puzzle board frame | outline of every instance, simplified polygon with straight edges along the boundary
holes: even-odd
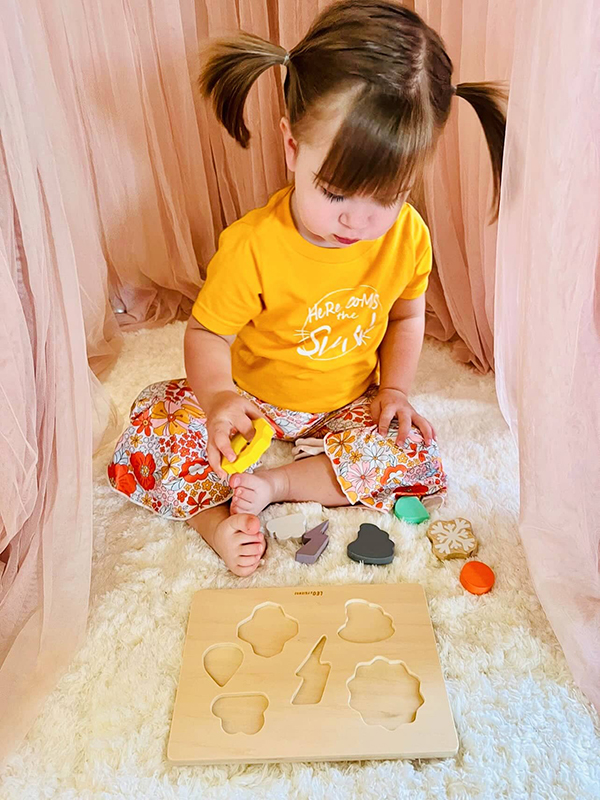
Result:
[[[424,590],[417,584],[388,585],[302,586],[268,589],[201,590],[195,594],[192,603],[167,752],[169,761],[178,764],[257,763],[267,762],[449,757],[457,753],[458,742],[435,642]],[[357,675],[357,665],[369,665],[376,657],[405,664],[408,673],[419,678],[419,691],[423,701],[412,722],[401,724],[392,731],[380,724],[366,724],[361,713],[350,706],[349,681]],[[298,633],[286,642],[279,654],[270,658],[256,655],[251,644],[237,637],[241,624],[251,619],[257,607],[279,605],[287,616],[298,622]],[[211,711],[217,697],[264,694],[268,700],[262,728],[256,733],[225,733],[221,720]],[[394,634],[382,642],[360,643],[346,641],[337,634],[347,620],[347,608],[354,600],[377,606],[393,619]],[[332,665],[320,702],[303,705],[291,704],[302,680],[296,674],[324,634],[327,638],[320,660]],[[238,645],[244,656],[241,666],[224,686],[219,686],[204,668],[204,654],[219,644]],[[385,682],[378,681],[376,691],[381,695]]]

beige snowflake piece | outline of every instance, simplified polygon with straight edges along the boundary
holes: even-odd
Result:
[[[431,524],[427,532],[428,537],[431,541],[433,551],[438,559],[443,560],[458,558],[467,558],[476,552],[478,548],[478,542],[473,532],[471,524],[468,520],[460,518],[447,521],[437,521]]]

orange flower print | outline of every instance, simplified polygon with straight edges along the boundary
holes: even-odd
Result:
[[[155,483],[154,473],[156,469],[156,465],[152,454],[144,454],[141,452],[134,452],[130,458],[130,462],[137,480],[141,487],[147,491],[153,490]]]
[[[190,506],[189,513],[193,515],[197,513],[202,510],[202,507],[205,502],[207,496],[205,492],[200,492],[197,498],[191,497],[187,497],[187,504]]]
[[[352,444],[355,440],[355,436],[350,430],[345,430],[340,433],[332,435],[327,438],[327,449],[334,457],[338,457],[342,456],[346,453],[350,453],[352,449]]]
[[[211,471],[211,467],[204,461],[200,459],[191,459],[184,462],[181,468],[180,477],[190,483],[203,480]]]
[[[129,471],[127,466],[118,464],[111,463],[108,467],[108,475],[111,485],[118,491],[130,496],[132,495],[136,488],[136,482],[134,477]]]
[[[406,472],[406,467],[400,463],[399,465],[388,467],[383,474],[381,481],[381,485],[385,485],[389,479],[391,475],[398,472],[402,473]]]
[[[144,435],[149,436],[151,432],[151,423],[149,410],[146,410],[131,420],[134,427],[136,427],[137,433],[139,434],[143,433]]]
[[[170,435],[184,433],[189,425],[191,417],[200,417],[202,412],[196,407],[189,404],[184,404],[180,406],[172,401],[159,401],[152,409],[151,416],[156,434],[160,436],[167,430]]]

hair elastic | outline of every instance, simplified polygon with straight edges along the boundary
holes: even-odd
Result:
[[[456,94],[457,92],[457,86],[451,84],[451,88],[452,94]]]
[[[286,68],[290,61],[290,57],[289,53],[286,52],[282,64]]]

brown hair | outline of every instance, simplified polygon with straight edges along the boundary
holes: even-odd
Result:
[[[335,95],[351,91],[350,106],[316,178],[343,194],[363,193],[390,201],[408,188],[433,150],[438,135],[447,119],[454,93],[471,103],[482,125],[490,153],[493,171],[494,207],[498,208],[506,116],[501,105],[506,96],[498,85],[490,83],[463,83],[454,88],[451,79],[453,65],[438,34],[413,12],[389,0],[342,0],[321,13],[301,42],[288,53],[283,48],[247,33],[213,42],[199,80],[203,95],[211,97],[219,121],[244,148],[251,138],[244,119],[244,106],[249,90],[258,76],[274,65],[288,66],[283,91],[294,136],[299,139],[309,134],[312,119]]]

